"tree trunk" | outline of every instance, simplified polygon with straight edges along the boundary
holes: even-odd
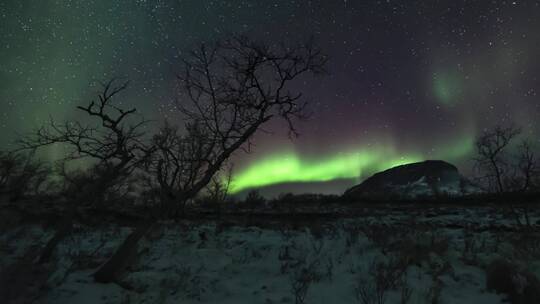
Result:
[[[490,159],[491,162],[495,172],[498,189],[499,193],[503,193],[504,192],[504,188],[503,186],[501,173],[499,168],[495,160],[494,159]]]

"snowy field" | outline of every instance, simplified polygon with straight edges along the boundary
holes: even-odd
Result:
[[[100,284],[93,281],[92,275],[112,254],[133,229],[114,225],[95,227],[78,226],[73,234],[62,241],[48,264],[39,268],[24,266],[35,262],[36,253],[54,235],[54,230],[30,223],[3,231],[0,240],[0,259],[4,286],[17,300],[12,303],[216,303],[472,303],[508,303],[508,296],[487,289],[486,272],[492,262],[499,259],[507,260],[515,269],[515,274],[505,274],[522,294],[535,283],[525,273],[540,276],[540,238],[537,232],[524,234],[513,217],[505,211],[486,207],[465,208],[447,207],[415,210],[411,208],[366,208],[359,216],[335,219],[271,220],[252,218],[249,223],[236,220],[210,220],[194,222],[164,223],[155,226],[140,242],[136,260],[117,284]],[[531,213],[530,220],[534,229],[539,226],[539,213]],[[523,300],[513,297],[513,304]]]

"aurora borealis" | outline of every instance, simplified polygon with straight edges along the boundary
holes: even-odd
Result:
[[[256,161],[244,170],[237,173],[231,183],[231,192],[235,193],[246,189],[255,188],[276,184],[295,182],[324,182],[336,180],[350,180],[356,182],[376,172],[400,165],[430,159],[451,159],[458,160],[469,155],[473,150],[473,137],[468,137],[455,142],[449,142],[445,145],[440,145],[442,151],[431,151],[432,153],[424,155],[415,152],[397,151],[389,145],[385,146],[372,147],[341,152],[323,158],[313,159],[302,157],[293,152],[279,153]]]
[[[540,52],[540,4],[536,1],[473,1],[459,0],[409,1],[405,0],[367,1],[307,1],[277,0],[273,1],[105,0],[7,0],[0,3],[0,142],[7,150],[18,135],[40,125],[51,116],[58,120],[81,119],[74,107],[94,96],[97,81],[116,76],[132,80],[130,89],[122,99],[124,104],[134,106],[157,125],[165,119],[175,120],[175,74],[184,55],[201,41],[213,41],[234,33],[243,33],[271,43],[304,40],[312,37],[329,56],[329,76],[306,78],[294,84],[310,104],[311,118],[297,123],[300,137],[289,139],[282,122],[273,122],[254,138],[251,154],[235,153],[232,191],[283,183],[308,183],[349,180],[348,184],[334,185],[331,191],[341,193],[349,185],[371,173],[397,164],[424,159],[444,159],[454,163],[465,173],[469,170],[474,137],[485,128],[510,122],[518,123],[529,136],[538,142],[540,109],[540,63],[536,58]],[[48,152],[51,158],[57,157],[61,148]]]
[[[293,153],[289,153],[279,154],[273,157],[256,162],[253,166],[235,176],[231,186],[231,191],[236,192],[244,189],[253,188],[275,184],[289,182],[321,182],[339,179],[352,179],[357,178],[363,175],[363,171],[367,168],[374,170],[383,170],[398,165],[421,160],[421,157],[409,157],[401,156],[398,158],[390,158],[376,149],[371,149],[366,151],[346,153],[328,158],[313,160],[304,160]]]

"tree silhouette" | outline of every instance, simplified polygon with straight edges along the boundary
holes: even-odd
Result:
[[[535,185],[536,180],[540,171],[537,158],[534,151],[533,146],[530,140],[523,140],[519,147],[517,167],[522,179],[521,184],[520,190],[525,192],[531,190]]]
[[[320,74],[325,72],[326,58],[319,49],[310,42],[292,47],[284,45],[267,45],[242,36],[238,36],[217,43],[211,46],[202,45],[183,60],[184,66],[183,72],[178,75],[179,87],[179,98],[177,102],[185,127],[182,131],[167,122],[153,140],[154,153],[146,168],[154,175],[162,193],[161,197],[168,206],[182,206],[188,200],[193,198],[208,184],[230,156],[239,149],[250,150],[250,139],[262,125],[274,118],[280,118],[286,121],[291,135],[297,134],[294,124],[295,119],[306,117],[305,104],[301,102],[302,93],[291,93],[290,83],[306,73]]]
[[[513,139],[521,133],[521,130],[515,126],[510,126],[506,127],[500,126],[496,126],[494,129],[485,131],[476,141],[477,155],[475,159],[476,165],[485,172],[485,178],[491,186],[494,185],[497,192],[501,193],[506,191],[504,180],[507,173],[508,160],[506,158],[506,150]]]
[[[51,120],[48,125],[40,128],[32,135],[25,137],[18,142],[22,149],[35,149],[54,144],[63,144],[71,149],[65,160],[90,159],[96,161],[94,186],[88,196],[101,201],[106,190],[138,168],[147,170],[160,191],[160,200],[167,208],[166,216],[176,216],[185,204],[211,183],[233,153],[239,149],[248,151],[251,145],[250,140],[262,125],[275,118],[280,118],[287,122],[290,135],[296,135],[294,120],[306,117],[305,103],[301,103],[302,94],[291,92],[291,83],[302,75],[324,73],[327,59],[313,43],[309,42],[292,47],[284,45],[267,45],[239,35],[208,47],[203,44],[185,59],[183,72],[178,75],[179,91],[178,105],[182,118],[179,123],[173,124],[166,122],[153,137],[151,141],[145,141],[143,129],[147,121],[143,119],[133,123],[136,109],[125,110],[114,104],[114,98],[127,88],[128,82],[115,86],[115,79],[103,84],[103,91],[98,95],[99,100],[77,108],[99,122],[97,126],[85,125],[76,121],[59,124]],[[100,282],[111,282],[116,280],[125,269],[140,239],[151,227],[154,219],[150,218],[127,238],[117,251],[93,276]],[[68,233],[71,225],[66,225],[65,232],[59,234],[58,240]]]
[[[42,187],[46,182],[51,172],[50,167],[42,161],[35,158],[33,153],[6,153],[0,152],[0,195],[3,194],[9,196],[10,200],[16,200],[22,197],[26,194],[31,194],[35,195],[39,194]]]
[[[94,165],[89,178],[91,196],[83,195],[95,202],[102,200],[105,193],[110,187],[131,173],[146,155],[150,154],[150,148],[144,144],[142,128],[148,122],[140,117],[135,123],[132,118],[136,115],[136,108],[125,110],[115,105],[115,97],[127,88],[128,81],[116,86],[117,80],[113,79],[106,83],[102,83],[102,90],[98,95],[98,101],[93,100],[86,106],[77,106],[79,110],[98,121],[97,125],[84,124],[78,121],[67,121],[63,123],[57,123],[51,118],[48,124],[39,128],[31,135],[22,138],[18,142],[21,149],[33,150],[54,144],[62,144],[68,148],[68,153],[64,159],[65,161],[84,159],[90,159]]]

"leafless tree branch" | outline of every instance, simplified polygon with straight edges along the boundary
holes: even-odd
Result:
[[[298,135],[293,121],[306,117],[305,103],[301,101],[302,94],[291,91],[291,83],[304,74],[324,74],[327,59],[312,41],[293,47],[283,45],[267,45],[242,36],[237,36],[209,46],[204,44],[192,52],[188,58],[184,59],[184,70],[177,75],[180,98],[177,104],[185,122],[185,128],[182,132],[169,124],[165,124],[154,138],[155,154],[148,168],[154,173],[161,188],[173,201],[182,202],[192,198],[202,189],[211,182],[212,178],[222,167],[225,161],[237,150],[249,150],[252,136],[268,121],[275,118],[280,118],[286,121],[290,134]]]

